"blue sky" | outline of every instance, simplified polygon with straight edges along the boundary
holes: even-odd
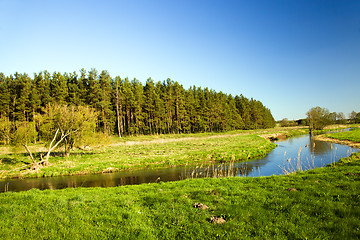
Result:
[[[157,0],[80,1],[0,0],[0,71],[7,75],[17,72],[25,72],[32,75],[43,70],[69,72],[95,68],[99,71],[107,69],[112,77],[119,76],[139,79],[143,83],[150,77],[158,82],[170,78],[187,88],[193,85],[209,88],[233,95],[241,95],[259,100],[270,109],[276,120],[304,118],[307,111],[312,107],[318,106],[327,108],[332,112],[343,112],[347,114],[352,111],[360,112],[360,1],[303,0],[273,1],[263,0],[239,1]]]

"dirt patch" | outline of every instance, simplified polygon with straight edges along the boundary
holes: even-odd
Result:
[[[206,205],[201,203],[194,203],[194,208],[205,210],[205,209],[209,209],[210,208]]]
[[[221,217],[217,217],[214,216],[210,217],[210,222],[214,224],[222,224],[226,222],[227,221],[223,218]]]
[[[265,134],[259,135],[259,136],[268,140],[273,141],[283,140],[287,138],[287,135],[284,133],[274,133],[270,134]]]

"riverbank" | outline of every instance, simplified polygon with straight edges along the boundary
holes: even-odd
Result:
[[[339,144],[346,145],[357,148],[360,148],[360,128],[356,128],[350,131],[335,133],[326,134],[315,136],[315,139],[321,141],[331,142]]]
[[[309,131],[305,128],[276,128],[274,129],[239,131],[235,131],[223,133],[206,133],[183,135],[166,135],[114,138],[103,146],[91,149],[87,151],[78,149],[72,152],[71,156],[67,158],[62,156],[61,152],[55,152],[50,161],[51,165],[40,169],[36,171],[29,171],[27,165],[31,163],[30,159],[26,153],[8,154],[0,154],[0,178],[11,178],[44,177],[115,172],[146,168],[167,167],[202,164],[203,163],[221,163],[231,161],[246,161],[263,157],[277,146],[264,138],[264,136],[279,133],[288,136],[303,134]],[[41,152],[41,147],[33,154],[38,157]],[[36,146],[31,147],[36,151]]]
[[[0,193],[0,227],[2,231],[0,239],[158,239],[310,239],[360,239],[360,206],[359,202],[360,190],[360,154],[355,154],[330,166],[281,176],[250,178],[222,178],[190,179],[178,182],[147,184],[109,188],[84,188],[40,191],[35,189],[25,192]]]

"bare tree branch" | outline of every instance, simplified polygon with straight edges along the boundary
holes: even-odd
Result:
[[[28,144],[23,144],[23,145],[29,154],[31,159],[33,162],[33,163],[37,163],[36,162],[30,150],[27,145]]]

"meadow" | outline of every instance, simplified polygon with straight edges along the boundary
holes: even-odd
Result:
[[[327,134],[326,136],[333,139],[343,140],[352,141],[350,142],[360,143],[360,128],[355,128],[351,130],[346,132],[341,132],[337,133]]]
[[[360,226],[359,222],[360,212],[360,154],[356,154],[327,167],[280,176],[249,178],[219,178],[189,179],[177,182],[157,183],[109,188],[72,188],[60,190],[32,190],[24,192],[9,192],[0,194],[1,239],[356,239],[360,238]]]
[[[219,133],[175,134],[132,137],[114,138],[116,137],[109,138],[102,146],[95,147],[88,151],[77,149],[73,151],[70,157],[64,157],[60,151],[54,153],[50,159],[51,165],[40,169],[37,171],[28,171],[28,165],[32,162],[25,152],[16,153],[4,153],[0,155],[1,162],[0,165],[0,178],[48,177],[53,176],[68,175],[89,174],[124,171],[133,169],[195,165],[201,163],[221,163],[231,161],[244,161],[259,158],[264,156],[277,146],[264,138],[268,134],[280,133],[289,136],[306,133],[307,129],[301,128],[280,128],[282,129],[254,130],[243,131],[244,130]],[[39,156],[41,150],[40,145],[36,146],[31,146],[35,151],[35,156]]]
[[[360,239],[360,225],[358,220],[360,216],[360,153],[352,155],[326,167],[292,173],[287,175],[250,178],[214,178],[188,179],[176,182],[165,182],[104,188],[72,188],[57,190],[33,190],[21,192],[8,192],[0,194],[0,226],[1,232],[0,239]],[[156,139],[145,139],[142,144],[136,143],[127,144],[119,142],[105,149],[92,150],[88,157],[112,155],[121,148],[130,159],[131,153],[138,157],[149,151],[148,158],[156,152],[167,151],[184,156],[183,149],[191,148],[196,156],[206,143],[205,156],[211,155],[211,143],[222,150],[220,141],[230,139],[223,148],[222,156],[229,156],[220,160],[229,159],[237,152],[230,152],[235,146],[228,146],[233,142],[239,145],[238,137],[242,139],[244,149],[251,149],[248,144],[259,141],[257,146],[263,146],[265,139],[256,136],[260,133],[244,134],[234,133],[232,137],[224,134],[215,137],[206,135],[202,136],[193,136],[192,146],[187,145],[188,140],[172,140],[159,146]],[[275,132],[266,132],[270,135]]]

